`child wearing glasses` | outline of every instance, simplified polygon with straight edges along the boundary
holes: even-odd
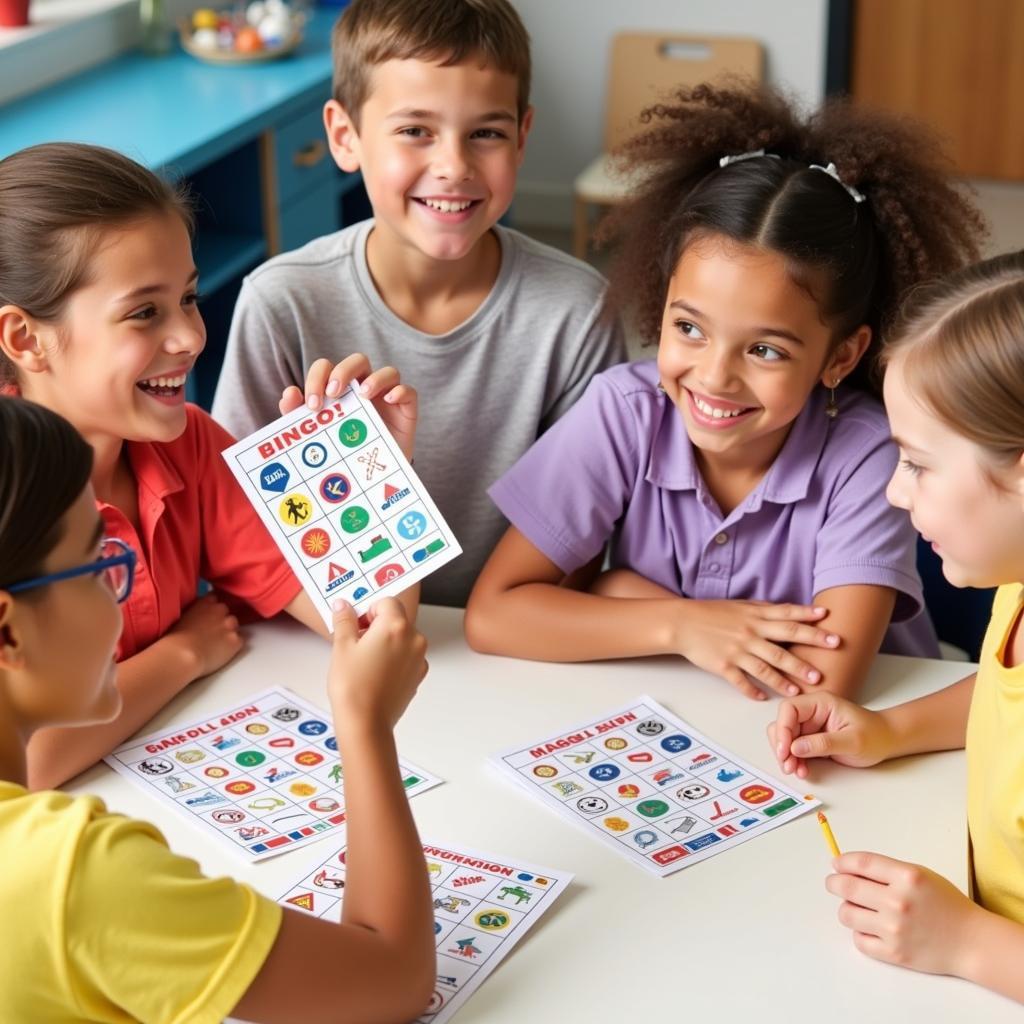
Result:
[[[77,144],[47,144],[26,149],[0,161],[0,391],[22,396],[60,413],[75,426],[94,450],[92,485],[107,536],[119,537],[138,553],[133,590],[122,606],[123,626],[117,650],[121,712],[106,724],[89,729],[49,729],[38,732],[27,755],[32,787],[54,787],[94,763],[139,728],[189,683],[225,665],[242,647],[236,613],[245,610],[267,618],[284,610],[322,634],[322,620],[219,455],[234,439],[201,410],[185,403],[186,380],[205,343],[205,329],[197,307],[197,273],[191,251],[191,213],[186,197],[146,169],[114,151]],[[401,430],[399,439],[411,457],[415,419],[415,395],[390,367],[369,375],[363,357],[351,357],[330,376],[336,388],[365,375],[363,390]],[[195,599],[200,578],[215,587],[212,595]],[[282,412],[302,401],[296,388]],[[323,372],[314,385],[323,395]]]
[[[361,637],[353,608],[337,607],[327,688],[345,773],[348,838],[344,919],[337,924],[282,907],[229,878],[206,879],[194,861],[174,855],[153,825],[108,813],[99,799],[26,789],[29,738],[39,729],[101,722],[117,716],[123,699],[113,653],[123,622],[114,599],[130,595],[134,554],[125,545],[109,556],[102,537],[106,526],[90,483],[94,452],[62,417],[38,405],[11,397],[0,401],[0,435],[8,446],[0,465],[0,863],[0,920],[17,923],[18,941],[5,942],[0,965],[0,1020],[46,1022],[183,1021],[214,1024],[233,1014],[253,1022],[318,1021],[405,1021],[422,1012],[431,996],[436,966],[430,889],[421,849],[397,768],[393,729],[426,672],[425,644],[397,600],[385,600],[372,609],[370,626]]]

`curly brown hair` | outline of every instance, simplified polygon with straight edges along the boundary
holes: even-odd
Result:
[[[782,92],[736,79],[677,90],[672,101],[646,108],[640,119],[648,127],[627,142],[617,156],[623,170],[640,182],[630,201],[612,212],[601,227],[600,239],[617,243],[611,271],[614,304],[630,311],[646,342],[658,339],[668,283],[685,248],[697,236],[722,236],[777,252],[787,260],[796,281],[814,296],[837,344],[864,323],[872,328],[872,348],[892,323],[904,294],[919,283],[947,273],[975,259],[986,224],[970,198],[954,182],[952,170],[935,137],[920,123],[836,100],[804,119]],[[850,382],[874,391],[874,360],[871,349]],[[762,149],[765,157],[719,165],[720,158]],[[842,183],[810,166],[834,163]],[[867,198],[858,204],[843,185],[855,188]]]

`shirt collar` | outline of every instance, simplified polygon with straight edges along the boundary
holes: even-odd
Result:
[[[825,389],[815,388],[793,423],[781,450],[763,479],[740,506],[745,511],[757,511],[765,501],[781,504],[790,504],[806,498],[832,424],[824,411]],[[702,497],[707,489],[695,460],[693,448],[681,416],[670,398],[658,390],[659,409],[655,416],[655,437],[652,445],[645,478],[650,484],[670,490],[694,490]]]
[[[141,494],[145,490],[154,498],[162,500],[170,494],[184,490],[184,481],[165,451],[166,445],[152,442],[126,442],[129,459]]]

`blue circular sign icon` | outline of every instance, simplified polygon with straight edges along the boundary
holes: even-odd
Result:
[[[593,780],[600,782],[607,782],[615,779],[621,774],[621,770],[617,765],[607,763],[597,765],[589,769],[588,773]]]
[[[329,473],[321,482],[319,488],[320,495],[327,501],[335,504],[343,502],[351,493],[351,484],[347,477],[340,473]]]
[[[328,457],[328,452],[326,446],[320,442],[310,442],[303,447],[301,454],[302,461],[309,467],[316,468],[324,464]]]
[[[692,744],[692,740],[687,736],[680,734],[673,734],[661,740],[661,744],[662,748],[671,753],[679,753],[688,749]]]
[[[417,511],[413,511],[406,514],[400,518],[397,524],[397,531],[404,539],[413,540],[421,536],[426,529],[427,525],[426,517],[421,513]]]
[[[634,834],[633,838],[635,843],[642,849],[652,845],[657,842],[658,838],[657,833],[649,829],[643,829]]]
[[[320,735],[328,731],[328,727],[324,722],[317,720],[310,720],[301,723],[298,727],[298,730],[305,735]]]
[[[326,748],[332,751],[337,751],[338,748],[336,738],[332,736],[325,741]]]

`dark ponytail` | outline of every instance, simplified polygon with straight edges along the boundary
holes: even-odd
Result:
[[[89,482],[93,460],[92,448],[65,419],[44,407],[19,398],[0,396],[0,444],[3,450],[0,460],[0,588],[41,574],[43,563],[61,539],[64,516]]]

